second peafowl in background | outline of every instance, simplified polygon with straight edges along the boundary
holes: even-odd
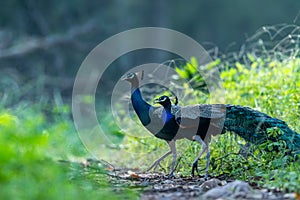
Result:
[[[218,126],[222,129],[219,133],[224,133],[227,131],[233,132],[252,144],[258,145],[267,142],[275,142],[282,141],[285,145],[288,154],[294,156],[300,154],[300,134],[297,133],[289,128],[285,122],[279,119],[270,117],[266,114],[247,107],[227,104],[199,104],[191,106],[182,107],[176,113],[172,114],[170,111],[171,101],[167,96],[162,96],[155,101],[164,107],[164,111],[168,117],[167,117],[165,122],[168,126],[164,125],[164,130],[171,126],[170,130],[165,130],[165,132],[173,130],[187,129],[187,127],[183,125],[184,120],[189,120],[190,127],[193,126],[197,127],[197,132],[194,132],[194,139],[200,142],[202,146],[201,151],[193,164],[192,173],[193,175],[195,169],[197,172],[197,162],[204,151],[207,151],[207,164],[206,169],[208,171],[209,161],[209,143],[211,134],[210,127]],[[224,118],[209,117],[209,115],[213,116],[213,113],[224,113]],[[268,134],[269,130],[274,128],[279,130],[280,134]],[[186,114],[183,114],[184,110]],[[273,150],[277,150],[275,147]],[[207,171],[206,172],[206,178],[207,176]]]
[[[184,138],[192,141],[197,140],[203,147],[198,157],[199,157],[206,151],[207,162],[206,167],[206,178],[208,175],[208,171],[210,156],[208,145],[209,141],[205,140],[203,142],[199,136],[195,136],[195,133],[200,132],[203,136],[207,131],[205,128],[210,121],[214,122],[209,130],[212,135],[216,135],[221,131],[220,129],[224,115],[221,111],[221,109],[214,109],[214,107],[205,106],[200,108],[202,109],[201,116],[201,120],[199,121],[199,112],[195,111],[193,108],[188,106],[183,109],[179,106],[177,106],[177,98],[175,105],[171,105],[171,100],[167,97],[170,102],[169,109],[170,113],[166,112],[163,107],[155,107],[149,104],[143,99],[139,86],[138,74],[134,73],[129,73],[121,79],[131,82],[131,100],[133,107],[141,122],[155,137],[165,140],[168,144],[171,150],[169,151],[155,161],[148,170],[157,167],[161,161],[169,155],[172,154],[172,165],[169,177],[172,177],[175,169],[175,164],[177,156],[175,141]],[[166,123],[177,113],[181,113],[181,122],[180,127],[176,127],[175,124]],[[197,170],[198,158],[194,161],[192,173],[194,176],[194,170]],[[196,119],[200,124],[194,124]],[[156,103],[160,103],[157,100]],[[205,109],[210,109],[206,111]]]

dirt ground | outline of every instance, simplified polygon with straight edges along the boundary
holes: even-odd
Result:
[[[177,176],[170,178],[165,173],[144,172],[137,169],[117,169],[105,161],[106,162],[92,159],[87,159],[86,161],[80,162],[60,161],[60,162],[74,167],[74,164],[81,167],[85,173],[94,171],[93,174],[101,173],[105,177],[106,177],[111,184],[114,191],[118,192],[128,188],[139,192],[141,200],[197,200],[216,199],[220,200],[225,199],[247,199],[258,200],[262,199],[271,200],[289,200],[291,199],[300,200],[300,195],[296,193],[285,193],[282,191],[268,189],[259,187],[254,184],[251,185],[246,182],[236,180],[224,175],[217,177],[210,177],[206,180],[200,176],[194,176],[196,177],[189,176],[183,177]]]
[[[163,199],[166,200],[200,199],[273,199],[300,199],[300,197],[295,193],[284,193],[280,191],[270,190],[251,185],[245,182],[231,179],[227,177],[210,177],[207,181],[202,177],[180,177],[168,178],[166,174],[160,173],[146,173],[135,170],[127,170],[124,169],[115,171],[114,175],[109,178],[110,182],[114,185],[126,185],[133,189],[139,190],[141,193],[140,200],[159,200]]]

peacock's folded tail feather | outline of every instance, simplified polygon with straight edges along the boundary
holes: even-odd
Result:
[[[300,134],[290,129],[286,122],[276,118],[271,117],[266,114],[247,107],[232,105],[227,104],[226,107],[226,115],[224,125],[225,129],[232,132],[236,133],[247,141],[256,144],[260,144],[269,141],[275,142],[280,140],[284,142],[287,148],[292,152],[300,153]],[[281,131],[277,134],[270,134],[269,130],[276,128]]]

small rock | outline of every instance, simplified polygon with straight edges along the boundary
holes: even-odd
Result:
[[[288,193],[284,194],[283,198],[290,199],[295,199],[296,198],[296,194],[294,193]]]
[[[157,184],[156,183],[153,187],[154,190],[161,190],[163,187],[161,185]]]
[[[214,179],[211,179],[207,181],[206,181],[200,185],[200,189],[203,191],[207,191],[218,186],[222,186],[222,181],[218,180],[220,179],[212,178]]]
[[[162,180],[162,184],[171,184],[175,182],[173,181],[168,179],[163,181]]]
[[[203,195],[202,194],[203,199],[216,199],[224,197],[229,197],[231,194],[231,192],[227,190],[223,187],[219,187],[219,186],[217,187],[212,189],[208,191]]]
[[[145,180],[139,184],[142,186],[149,186],[150,184],[148,180]]]
[[[246,199],[265,199],[263,194],[259,192],[257,192],[253,194],[247,194]]]
[[[250,187],[248,183],[241,181],[236,181],[232,182],[227,184],[228,185],[222,186],[223,187],[218,186],[206,192],[202,197],[205,199],[209,199],[226,198],[238,198],[245,197],[247,194],[252,192],[253,191],[251,187]]]
[[[268,191],[268,189],[261,189],[260,191],[263,193],[267,193]]]
[[[197,185],[191,185],[186,187],[190,190],[199,190],[201,188]]]
[[[201,182],[205,182],[206,181],[205,178],[200,178],[199,181]]]

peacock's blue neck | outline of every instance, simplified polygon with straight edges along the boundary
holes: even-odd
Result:
[[[131,92],[131,99],[133,107],[141,122],[144,126],[147,126],[151,121],[149,114],[150,109],[152,109],[152,106],[150,105],[143,99],[139,88],[132,88]]]
[[[173,118],[174,118],[174,116],[171,112],[171,107],[165,107],[162,113],[162,123],[164,124],[169,121]]]

